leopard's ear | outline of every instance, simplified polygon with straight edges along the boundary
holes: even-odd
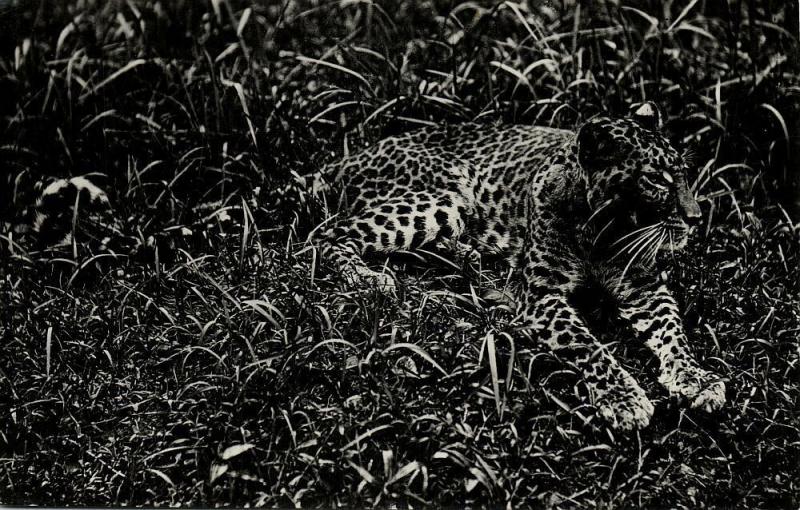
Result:
[[[662,115],[659,109],[655,103],[651,101],[632,104],[629,110],[629,116],[647,129],[658,130],[662,127]]]
[[[596,118],[585,123],[578,131],[577,140],[578,159],[582,167],[590,171],[608,166],[622,160],[624,156],[619,143],[612,134],[609,119],[605,118]]]

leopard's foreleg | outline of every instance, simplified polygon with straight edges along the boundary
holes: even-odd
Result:
[[[601,415],[616,428],[624,430],[638,429],[647,426],[655,409],[643,390],[635,380],[618,362],[607,348],[592,334],[579,314],[568,302],[568,296],[574,289],[578,280],[577,272],[570,268],[569,257],[562,249],[538,241],[549,237],[541,235],[529,238],[524,257],[522,292],[519,307],[519,314],[524,327],[534,339],[542,342],[556,353],[572,362],[580,371],[592,398]]]
[[[687,399],[692,407],[703,409],[710,412],[720,409],[725,404],[725,385],[720,377],[700,367],[690,354],[687,338],[676,302],[666,286],[654,279],[648,284],[632,287],[629,283],[624,291],[620,311],[621,317],[628,321],[638,339],[644,342],[660,361],[660,375],[659,380],[671,394],[681,396]]]

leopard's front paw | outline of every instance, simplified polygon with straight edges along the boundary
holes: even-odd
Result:
[[[697,409],[701,409],[706,412],[711,413],[719,410],[726,404],[726,387],[723,381],[719,380],[711,383],[711,385],[700,391],[691,402],[691,407]]]
[[[649,423],[654,413],[654,408],[644,391],[628,373],[621,376],[622,381],[615,384],[609,384],[601,389],[597,383],[590,385],[590,389],[595,398],[595,402],[598,408],[598,413],[616,429],[626,431],[645,428]]]
[[[613,396],[608,396],[598,403],[599,409],[599,413],[605,420],[609,422],[614,429],[626,431],[646,428],[649,424],[654,412],[654,408],[652,404],[641,389],[637,392],[629,392],[624,394]]]
[[[690,408],[701,409],[707,412],[713,412],[722,408],[726,401],[725,395],[726,391],[725,384],[718,376],[695,365],[677,366],[671,370],[664,371],[659,380],[671,394],[685,398],[690,404]]]

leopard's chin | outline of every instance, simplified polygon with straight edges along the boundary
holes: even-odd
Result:
[[[667,252],[679,252],[684,250],[687,245],[690,232],[690,226],[682,221],[674,221],[666,225],[665,231],[667,236],[661,247],[660,251]]]

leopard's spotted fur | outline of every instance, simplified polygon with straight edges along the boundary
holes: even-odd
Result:
[[[619,429],[646,427],[654,409],[641,387],[598,340],[570,299],[591,275],[605,274],[604,284],[619,304],[618,313],[660,361],[660,381],[670,393],[687,398],[693,407],[717,411],[725,402],[725,384],[691,358],[677,305],[662,281],[653,274],[651,263],[658,249],[681,249],[686,243],[690,222],[700,218],[700,211],[686,184],[683,158],[658,131],[661,116],[652,102],[633,107],[631,119],[595,118],[575,132],[541,127],[466,125],[426,128],[384,140],[323,169],[315,184],[318,191],[334,191],[347,218],[326,228],[316,238],[325,253],[352,281],[370,281],[390,291],[395,283],[391,275],[369,269],[361,257],[374,253],[387,253],[429,246],[452,250],[460,255],[501,254],[520,274],[518,309],[525,332],[532,338],[571,358],[581,372],[601,415]]]

